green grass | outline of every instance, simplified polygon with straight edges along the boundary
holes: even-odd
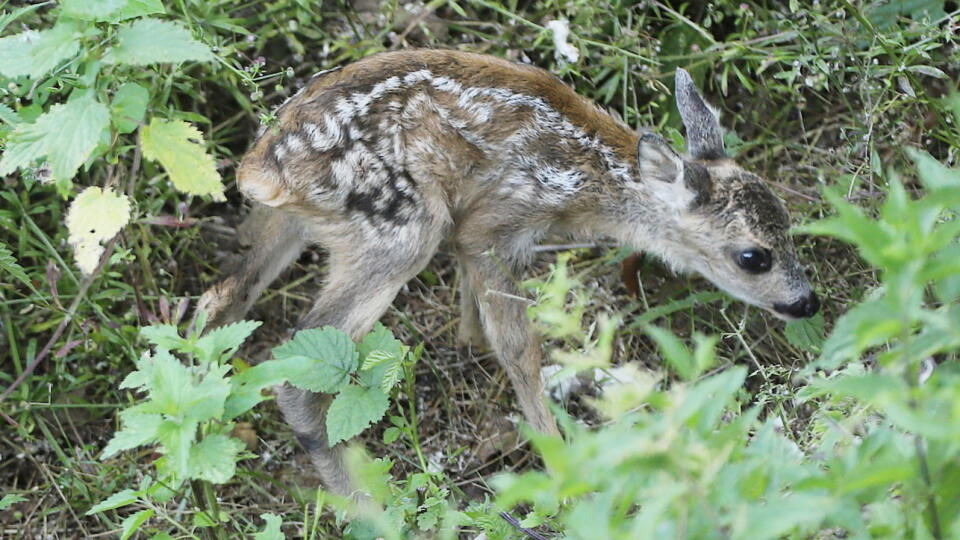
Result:
[[[0,238],[28,279],[25,284],[0,255],[0,387],[7,388],[42,353],[34,371],[0,402],[0,487],[26,499],[0,511],[0,537],[49,534],[59,538],[87,537],[119,529],[127,512],[84,515],[88,509],[114,492],[139,486],[156,455],[136,450],[101,461],[99,453],[119,425],[115,413],[138,398],[117,386],[144,348],[138,328],[156,322],[176,323],[190,319],[177,306],[192,301],[221,275],[239,249],[231,234],[247,210],[232,181],[233,169],[265,115],[314,73],[386,49],[427,46],[479,51],[543,66],[637,127],[650,126],[680,142],[680,123],[669,94],[674,67],[685,66],[721,111],[731,149],[740,163],[766,177],[800,225],[835,213],[822,191],[830,187],[872,216],[888,191],[888,168],[903,170],[905,190],[916,197],[926,192],[903,148],[920,147],[946,164],[957,167],[960,119],[951,107],[959,72],[957,3],[820,1],[815,8],[802,3],[720,1],[707,9],[694,2],[493,2],[488,0],[429,2],[422,20],[405,11],[403,2],[383,2],[378,11],[356,10],[348,2],[321,3],[280,0],[268,3],[183,0],[167,3],[165,19],[179,21],[200,41],[216,49],[217,61],[129,70],[104,66],[98,75],[103,96],[129,80],[151,88],[148,116],[188,120],[201,130],[226,182],[226,203],[174,191],[163,168],[139,155],[136,134],[118,134],[104,154],[59,190],[28,172],[0,178]],[[550,351],[596,338],[595,323],[605,317],[622,320],[611,350],[614,363],[636,361],[656,372],[664,369],[658,347],[642,329],[649,322],[669,329],[690,343],[695,332],[717,335],[716,366],[748,368],[739,402],[761,406],[761,418],[778,418],[783,433],[809,453],[823,443],[823,418],[873,420],[869,408],[822,399],[797,400],[808,381],[796,374],[819,356],[822,341],[837,319],[878,285],[880,274],[848,245],[832,237],[803,234],[796,240],[824,302],[824,326],[803,339],[760,311],[729,300],[700,278],[675,277],[653,261],[644,264],[641,299],[629,298],[619,280],[618,262],[626,254],[602,246],[572,250],[568,265],[582,292],[585,335],[547,340]],[[422,486],[395,482],[398,493],[425,498],[430,490],[447,488],[474,522],[463,536],[523,537],[483,505],[495,472],[540,468],[538,455],[515,438],[505,415],[517,413],[508,383],[490,353],[460,349],[455,341],[457,272],[444,253],[404,291],[383,321],[406,345],[425,344],[425,353],[388,415],[416,417],[416,435],[384,443],[385,421],[363,437],[371,454],[391,458],[396,478],[436,470]],[[218,492],[234,531],[263,529],[262,513],[281,514],[287,536],[337,537],[342,527],[327,504],[318,515],[315,476],[271,402],[246,416],[256,433],[255,457],[241,462],[237,477]],[[129,195],[134,203],[133,219],[116,239],[110,264],[88,281],[74,265],[64,222],[69,202],[83,187],[108,185]],[[266,322],[238,355],[251,364],[284,339],[323,278],[323,254],[310,252],[264,296],[250,315]],[[41,81],[0,78],[0,103],[31,120],[83,84],[82,60],[65,62]],[[51,2],[20,11],[16,3],[0,3],[0,37],[51,26],[59,8]],[[558,62],[546,22],[568,18],[581,58],[575,65]],[[604,420],[579,396],[566,405],[571,414],[598,424]],[[543,251],[529,277],[545,281],[558,252]],[[190,505],[177,514],[178,498],[168,514],[188,529],[194,516]],[[112,29],[101,24],[104,35],[84,37],[84,47],[102,47]],[[168,522],[148,522],[176,537],[184,532]],[[6,142],[12,127],[0,120],[0,145]]]

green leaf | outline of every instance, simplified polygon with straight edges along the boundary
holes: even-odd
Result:
[[[11,252],[4,243],[0,242],[0,269],[23,283],[28,287],[32,289],[33,287],[23,267],[18,264]]]
[[[359,346],[360,355],[364,360],[365,367],[361,369],[360,376],[362,383],[369,387],[379,386],[387,393],[399,379],[402,374],[402,361],[406,354],[406,348],[392,333],[392,332],[379,322],[375,324],[374,329],[363,338]],[[389,357],[396,359],[391,362],[378,362],[378,358]],[[374,355],[374,359],[371,363],[367,358]]]
[[[54,105],[34,122],[18,124],[10,135],[0,165],[0,176],[7,175],[19,168],[24,169],[31,166],[35,161],[45,158],[52,170],[52,181],[70,180],[96,147],[103,131],[109,123],[109,111],[107,107],[95,100],[92,93],[64,104]]]
[[[27,501],[28,499],[18,494],[13,494],[9,493],[0,498],[0,511],[5,510],[14,504],[21,502]]]
[[[389,352],[381,350],[372,351],[364,357],[360,370],[365,371],[369,370],[376,366],[388,361],[397,360],[397,356]]]
[[[166,120],[153,118],[148,126],[141,127],[141,144],[144,156],[148,159],[158,161],[168,173],[171,180],[176,188],[187,193],[197,195],[210,195],[216,200],[223,200],[224,187],[219,174],[216,169],[213,157],[205,151],[203,137],[199,130],[186,122],[179,120]]]
[[[230,385],[224,374],[231,369],[229,365],[211,367],[199,384],[195,383],[194,370],[183,365],[171,354],[159,354],[141,359],[137,366],[142,373],[139,377],[138,382],[142,381],[147,389],[150,400],[139,406],[139,412],[164,414],[176,419],[192,419],[199,422],[222,417],[226,398],[230,391]]]
[[[194,347],[201,362],[219,362],[223,357],[233,355],[252,332],[262,324],[258,321],[240,321],[216,328],[198,340]]]
[[[115,433],[101,453],[101,459],[106,459],[121,451],[126,450],[150,443],[157,440],[159,427],[163,420],[160,414],[140,413],[135,409],[129,409],[121,413],[122,429]]]
[[[111,103],[111,118],[114,126],[119,133],[130,133],[135,131],[144,118],[149,98],[149,91],[144,87],[132,82],[122,84],[115,94]]]
[[[60,21],[51,29],[40,32],[25,32],[0,39],[0,74],[10,78],[25,76],[36,79],[57,67],[65,60],[76,55],[80,48],[79,31],[79,23],[66,19]]]
[[[146,65],[154,63],[176,63],[188,61],[212,61],[214,57],[209,47],[193,38],[189,30],[178,23],[152,18],[143,18],[122,27],[117,34],[117,43],[104,57],[104,62],[137,65]]]
[[[190,451],[190,461],[191,477],[217,484],[222,484],[232,479],[235,473],[237,457],[244,448],[243,442],[228,436],[219,434],[206,436],[199,444],[194,445]]]
[[[699,375],[692,355],[688,348],[670,331],[654,326],[648,326],[644,329],[654,340],[667,363],[675,370],[680,377],[686,380],[692,379]]]
[[[172,474],[175,478],[177,484],[189,478],[191,471],[190,465],[191,461],[191,452],[198,426],[198,422],[190,420],[183,423],[170,420],[166,420],[161,423],[158,430],[158,437],[162,445],[162,450],[165,455],[162,461],[157,461],[158,471],[162,474]]]
[[[116,13],[126,4],[126,0],[63,0],[61,3],[61,13],[74,18],[87,21],[97,21],[106,20],[107,16]]]
[[[120,540],[127,540],[136,533],[141,525],[154,515],[154,509],[144,509],[133,514],[124,519],[121,524],[121,531]]]
[[[125,506],[137,501],[140,494],[139,492],[131,489],[126,489],[113,494],[88,510],[84,515],[89,515]]]
[[[271,513],[266,513],[259,516],[266,522],[265,527],[262,531],[258,532],[253,535],[253,540],[285,540],[285,535],[281,532],[282,518]]]
[[[383,436],[383,442],[386,444],[390,444],[396,441],[402,433],[400,429],[396,427],[391,426],[384,431]]]
[[[290,383],[300,388],[317,392],[334,393],[348,384],[350,375],[358,368],[358,353],[355,345],[346,333],[333,327],[327,326],[319,329],[303,330],[297,333],[291,341],[273,349],[274,358],[281,360],[297,357],[307,358],[312,361],[312,365],[304,364],[290,365],[306,368],[302,373],[290,371]]]
[[[351,384],[344,387],[332,402],[327,413],[326,424],[329,443],[332,446],[339,442],[355,437],[373,423],[381,419],[390,405],[388,398],[378,387],[366,388]]]
[[[96,268],[104,251],[101,243],[110,240],[127,224],[130,218],[130,201],[123,193],[114,193],[110,188],[102,189],[93,185],[80,193],[71,205],[66,218],[66,223],[70,234],[69,241],[73,247],[77,265],[86,276],[92,274]]]
[[[935,193],[947,189],[957,190],[960,185],[960,170],[947,167],[942,164],[927,153],[908,146],[906,151],[916,165],[919,176],[925,187]]]
[[[900,334],[903,322],[896,309],[883,295],[864,302],[851,309],[837,320],[831,333],[823,345],[823,351],[820,357],[812,367],[820,367],[828,369],[834,369],[844,362],[856,358],[863,350],[880,344]]]
[[[161,324],[144,327],[140,329],[140,334],[152,344],[162,349],[169,350],[181,350],[187,342],[184,338],[180,337],[177,326]]]
[[[113,23],[117,23],[129,19],[148,15],[165,13],[165,10],[160,0],[126,0],[125,5],[118,11],[110,15],[106,20]]]
[[[788,322],[785,329],[784,334],[790,344],[802,350],[815,353],[820,351],[825,339],[824,332],[824,321],[822,313],[818,313],[817,315],[811,318]]]
[[[11,126],[15,126],[23,121],[22,120],[17,113],[6,104],[0,103],[0,121],[1,121]]]

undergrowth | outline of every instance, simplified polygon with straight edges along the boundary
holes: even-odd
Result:
[[[957,4],[943,1],[695,2],[499,2],[484,0],[389,2],[68,1],[25,4],[0,1],[0,284],[0,487],[0,536],[86,538],[105,533],[165,538],[258,534],[257,538],[411,537],[567,538],[950,538],[959,536],[957,333],[960,262],[956,226],[960,111]],[[338,347],[316,355],[336,332],[285,337],[323,275],[323,255],[309,252],[250,314],[265,324],[234,326],[235,334],[210,349],[189,322],[192,300],[231,264],[233,232],[244,205],[231,180],[235,164],[260,124],[313,73],[380,51],[413,46],[437,46],[485,52],[543,66],[637,127],[652,126],[681,147],[683,140],[670,92],[674,67],[686,67],[722,111],[727,146],[742,164],[766,176],[802,224],[796,239],[825,305],[823,317],[787,327],[718,293],[698,278],[676,278],[653,261],[643,262],[638,299],[626,295],[616,265],[630,254],[605,245],[543,245],[527,284],[539,303],[530,311],[556,367],[550,380],[567,443],[525,432],[526,446],[510,418],[515,404],[491,355],[458,348],[454,334],[457,276],[444,255],[410,284],[383,322],[377,347],[337,338]],[[344,439],[358,434],[376,460],[357,452],[352,459],[372,498],[360,506],[323,494],[263,388],[292,377],[309,385],[307,365],[339,394],[354,415],[336,415]],[[569,24],[568,43],[556,43],[550,22]]]

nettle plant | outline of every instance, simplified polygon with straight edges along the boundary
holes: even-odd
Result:
[[[192,30],[179,21],[169,20],[161,0],[64,0],[51,10],[48,3],[39,3],[0,13],[0,33],[17,23],[25,30],[0,39],[0,177],[19,170],[22,181],[52,183],[64,199],[75,195],[74,179],[84,171],[104,185],[86,187],[71,204],[67,224],[77,264],[85,274],[93,274],[104,251],[102,244],[117,234],[130,220],[132,204],[127,194],[136,191],[120,182],[132,182],[140,173],[141,156],[160,165],[178,192],[223,199],[224,187],[213,156],[207,152],[204,136],[194,123],[209,121],[199,113],[177,110],[177,93],[194,94],[189,67],[201,64],[224,72],[255,88],[254,72],[236,68],[224,57],[237,49],[237,44],[223,46],[217,52],[195,37]],[[23,21],[27,19],[39,26],[52,19],[52,28],[29,29]]]
[[[142,335],[154,346],[154,352],[144,352],[135,369],[119,386],[143,394],[143,400],[120,411],[121,428],[102,451],[105,460],[122,451],[144,446],[154,448],[159,457],[153,461],[156,477],[146,477],[138,489],[124,489],[89,510],[90,514],[129,506],[140,509],[122,521],[122,535],[125,539],[157,513],[179,530],[187,528],[168,515],[162,504],[179,495],[187,484],[197,507],[192,528],[216,526],[231,519],[218,506],[214,486],[228,482],[235,476],[238,461],[255,456],[245,450],[243,442],[231,435],[238,418],[268,398],[264,391],[285,382],[307,390],[336,394],[326,419],[331,444],[352,438],[383,417],[389,406],[389,395],[420,356],[420,349],[412,352],[380,324],[356,345],[343,331],[330,327],[300,331],[288,342],[273,349],[273,358],[251,367],[233,355],[260,323],[245,321],[214,329],[203,335],[204,317],[199,317],[193,334],[182,338],[174,325],[155,325],[142,329]],[[277,517],[264,515],[270,527]]]
[[[804,440],[792,441],[775,419],[761,420],[763,404],[748,404],[741,389],[747,371],[739,365],[716,369],[712,338],[698,337],[693,352],[665,329],[646,328],[679,380],[669,383],[662,376],[641,370],[620,370],[617,379],[593,404],[608,423],[593,431],[567,418],[562,420],[567,441],[534,433],[529,435],[547,470],[503,475],[494,481],[502,509],[526,504],[525,527],[541,525],[563,532],[565,538],[597,540],[627,538],[809,538],[831,533],[848,538],[960,538],[960,252],[960,171],[943,166],[925,153],[910,150],[925,196],[913,199],[897,174],[888,173],[888,194],[875,220],[831,190],[826,195],[838,212],[835,217],[804,227],[805,232],[832,236],[855,244],[865,260],[878,269],[881,285],[837,321],[817,361],[803,375],[809,384],[800,395],[817,409]],[[555,356],[571,370],[604,368],[610,357],[601,335],[574,352]],[[568,284],[544,289],[561,295]],[[570,281],[565,272],[554,272],[561,281]]]

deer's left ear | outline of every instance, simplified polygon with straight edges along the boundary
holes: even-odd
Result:
[[[716,116],[704,100],[688,72],[681,68],[677,68],[675,76],[675,94],[677,106],[686,130],[687,143],[690,154],[694,159],[718,159],[726,157],[722,137],[722,131]]]
[[[662,137],[650,132],[641,135],[638,145],[637,161],[640,179],[655,197],[673,208],[682,209],[687,209],[696,198],[696,194],[684,182],[685,165],[682,159]]]

